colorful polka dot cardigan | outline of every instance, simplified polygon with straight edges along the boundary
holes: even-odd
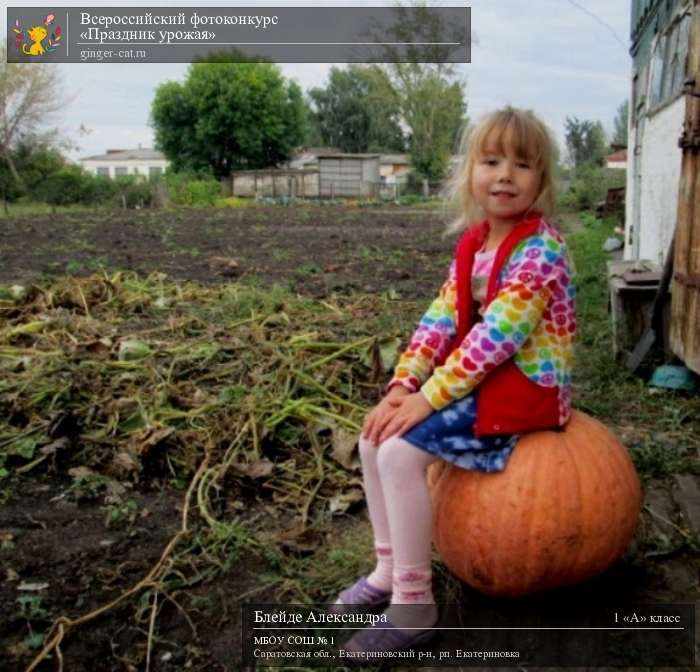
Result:
[[[466,233],[458,245],[458,251],[439,294],[422,317],[407,349],[400,358],[387,388],[400,384],[413,392],[420,389],[433,408],[439,410],[477,389],[478,415],[489,415],[486,425],[482,422],[477,433],[515,433],[564,424],[570,416],[570,389],[575,327],[575,293],[566,246],[560,234],[539,215],[520,223],[498,248],[481,321],[474,322],[469,278],[474,255],[488,233],[488,224],[483,222]],[[472,254],[468,261],[469,275],[458,285],[459,259]],[[522,406],[511,413],[515,419],[501,423],[492,420],[514,406]],[[485,408],[487,380],[493,389],[488,395],[489,408]]]

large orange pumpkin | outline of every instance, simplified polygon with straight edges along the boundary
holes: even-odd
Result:
[[[583,413],[574,411],[563,431],[543,431],[526,435],[518,442],[503,472],[495,473],[472,472],[442,462],[431,465],[428,477],[434,508],[434,542],[445,565],[456,575],[472,587],[491,595],[515,597],[542,590],[575,584],[602,572],[621,556],[636,531],[641,503],[641,487],[635,468],[625,448],[604,425]]]

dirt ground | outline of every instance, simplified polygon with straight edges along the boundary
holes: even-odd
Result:
[[[102,266],[108,269],[131,269],[142,273],[165,272],[173,279],[213,283],[252,278],[264,283],[282,283],[294,290],[315,296],[356,291],[383,292],[392,288],[407,299],[429,295],[436,290],[436,269],[446,272],[455,238],[442,239],[444,224],[438,212],[402,209],[292,207],[288,208],[264,207],[238,210],[196,210],[164,213],[150,210],[43,216],[27,220],[0,219],[0,283],[28,283],[44,276],[89,274]]]
[[[440,237],[445,225],[438,212],[398,209],[308,208],[193,211],[169,213],[146,211],[59,215],[20,220],[0,220],[0,284],[28,284],[64,274],[90,274],[102,267],[111,272],[120,269],[166,272],[171,279],[218,283],[244,279],[265,283],[280,282],[299,292],[321,297],[336,293],[393,291],[405,299],[430,299],[438,288],[450,258],[454,240]],[[47,627],[58,614],[77,616],[108,602],[140,579],[157,560],[179,525],[183,495],[163,479],[145,480],[129,495],[136,503],[136,518],[128,510],[118,521],[107,523],[103,501],[67,495],[71,481],[59,467],[55,472],[40,469],[0,481],[5,497],[0,513],[0,670],[24,670],[32,654],[27,643],[35,628]],[[241,603],[275,601],[255,557],[243,557],[211,583],[204,576],[161,598],[164,603],[158,619],[157,654],[151,662],[150,670],[239,670]],[[572,600],[590,594],[633,602],[697,602],[699,597],[697,558],[672,544],[655,548],[638,542],[609,573],[571,594]],[[144,665],[150,606],[132,599],[68,637],[62,649],[66,670],[142,670]],[[647,485],[640,539],[671,538],[683,520],[673,479],[661,479]],[[358,505],[317,533],[330,547],[347,534],[366,534],[366,513]],[[478,606],[480,598],[466,587],[462,598]],[[290,546],[287,553],[303,557],[308,551]],[[38,669],[58,669],[54,659]],[[268,521],[283,530],[286,520]]]

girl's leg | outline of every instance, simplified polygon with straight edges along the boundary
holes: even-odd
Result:
[[[377,563],[375,569],[367,578],[368,582],[372,585],[386,591],[390,591],[392,587],[392,579],[393,563],[392,548],[384,496],[377,465],[378,446],[363,438],[359,439],[359,450],[363,473],[363,482],[370,521],[372,526]]]
[[[437,619],[437,612],[432,591],[431,559],[432,555],[432,504],[426,480],[426,468],[439,458],[398,437],[391,437],[380,446],[378,456],[378,467],[391,535],[394,558],[392,606],[389,611],[389,619],[398,627],[431,627]],[[414,605],[407,608],[401,608],[397,605]]]
[[[382,627],[370,627],[356,633],[345,645],[346,650],[367,652],[396,650],[418,645],[435,633],[430,629],[435,625],[438,615],[432,591],[431,561],[432,551],[432,505],[426,481],[426,467],[438,458],[398,437],[393,437],[381,444],[378,453],[378,468],[394,553],[393,590],[391,604],[386,612],[389,623],[381,623]]]
[[[349,588],[341,592],[331,611],[343,611],[342,605],[388,603],[392,587],[393,557],[385,504],[377,464],[378,447],[366,439],[359,438],[359,450],[363,473],[363,483],[370,520],[373,530],[376,559],[376,565],[373,572],[359,580]]]

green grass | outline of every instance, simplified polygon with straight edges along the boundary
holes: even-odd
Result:
[[[55,206],[55,212],[50,205],[45,203],[32,201],[28,202],[21,202],[14,203],[8,203],[7,214],[0,203],[0,219],[7,218],[16,218],[47,215],[73,213],[82,213],[93,212],[97,209],[96,206],[87,206],[78,204],[65,206]]]
[[[613,222],[599,222],[566,236],[573,258],[576,274],[578,327],[574,373],[574,406],[597,418],[618,432],[630,449],[641,476],[646,479],[682,472],[700,473],[698,454],[700,446],[700,397],[648,387],[645,377],[629,372],[614,356],[612,350],[612,327],[609,313],[606,262],[610,256],[602,250],[603,242],[613,234]]]
[[[283,248],[275,247],[271,251],[272,258],[276,261],[284,261],[290,259],[290,254],[289,250]]]

